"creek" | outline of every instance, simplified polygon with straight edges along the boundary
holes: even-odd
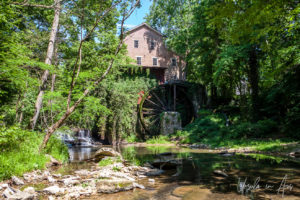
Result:
[[[162,160],[178,160],[175,167],[160,164],[160,168],[164,169],[164,173],[158,176],[152,177],[146,177],[138,182],[145,186],[145,190],[139,189],[111,194],[103,194],[89,197],[88,199],[103,199],[107,200],[112,199],[126,200],[143,199],[171,200],[182,199],[249,199],[283,199],[300,199],[300,164],[289,158],[282,158],[257,154],[251,154],[247,155],[241,154],[221,154],[213,153],[209,150],[204,150],[184,148],[173,146],[129,146],[131,145],[117,148],[124,158],[130,162],[137,165],[144,165],[150,163],[158,163]],[[69,149],[71,161],[68,165],[61,167],[58,171],[63,174],[69,174],[76,170],[85,169],[89,168],[89,162],[83,161],[92,157],[97,148],[93,147],[74,147]]]

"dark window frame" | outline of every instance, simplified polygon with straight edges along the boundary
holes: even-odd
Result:
[[[137,61],[137,65],[141,65],[142,61],[142,57],[139,56],[135,58],[138,58],[136,59]]]
[[[156,58],[153,58],[153,66],[158,66],[158,58],[154,57]]]
[[[176,58],[172,58],[171,61],[171,65],[173,66],[177,66],[177,59]]]
[[[134,48],[138,48],[139,46],[139,40],[134,40]]]
[[[156,42],[152,41],[150,43],[150,50],[154,50],[155,48],[155,43]]]

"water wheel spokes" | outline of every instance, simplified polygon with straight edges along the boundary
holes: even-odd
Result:
[[[160,122],[161,116],[163,112],[174,111],[179,112],[181,116],[182,120],[182,124],[183,126],[191,122],[193,116],[193,107],[191,102],[188,98],[186,92],[187,87],[170,83],[166,84],[160,85],[152,89],[145,93],[141,100],[139,107],[139,114],[140,120],[146,132],[150,135],[159,135],[160,131]]]

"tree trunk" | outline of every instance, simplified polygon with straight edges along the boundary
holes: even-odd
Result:
[[[249,54],[249,68],[250,66],[249,73],[249,80],[251,88],[251,102],[252,104],[251,117],[254,122],[258,120],[259,112],[259,104],[258,100],[259,86],[258,84],[259,80],[258,68],[259,68],[257,60],[257,57],[256,46],[252,46],[250,51]]]
[[[78,106],[90,92],[92,89],[91,87],[87,87],[79,99],[75,102],[73,106],[71,107],[68,106],[67,109],[61,118],[50,127],[47,131],[46,135],[45,135],[42,143],[39,150],[40,152],[44,149],[47,144],[48,141],[51,136],[58,128],[62,126],[64,122],[74,111]],[[132,8],[127,12],[128,16],[124,15],[122,20],[121,23],[121,27],[120,40],[114,55],[117,56],[119,52],[123,45],[124,35],[124,23],[127,18],[132,14],[135,9],[139,4],[140,0],[136,0],[136,2]],[[112,58],[110,64],[100,78],[96,80],[93,84],[93,86],[97,86],[108,74],[112,68],[115,60],[116,59]],[[103,15],[97,19],[95,24],[90,33],[86,35],[90,35],[95,29],[100,20],[104,16],[116,5],[114,5],[108,9],[105,13],[104,15]],[[79,51],[82,46],[83,41],[82,41],[80,46]],[[70,93],[73,91],[71,90],[68,92]]]
[[[56,37],[58,30],[60,13],[61,9],[60,0],[54,0],[55,8],[54,7],[55,12],[51,31],[50,36],[47,52],[46,56],[45,63],[51,65],[53,56],[54,48]],[[45,70],[42,77],[41,82],[40,88],[39,89],[39,93],[36,100],[35,109],[34,115],[30,121],[30,126],[33,131],[34,129],[39,116],[42,105],[44,92],[46,88],[46,84],[49,74],[49,70]]]

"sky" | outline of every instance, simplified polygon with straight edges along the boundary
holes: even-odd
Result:
[[[152,5],[152,1],[148,0],[141,0],[141,7],[135,10],[130,17],[126,20],[125,24],[126,28],[128,28],[130,29],[144,22],[145,22],[144,16],[145,17],[147,13],[149,13],[150,6]]]

